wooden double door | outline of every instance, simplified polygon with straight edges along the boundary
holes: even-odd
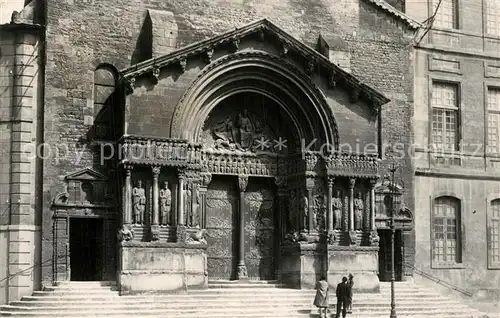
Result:
[[[220,176],[213,179],[207,191],[206,202],[206,223],[208,248],[207,252],[208,274],[210,280],[229,280],[236,279],[236,271],[239,260],[240,248],[244,249],[244,258],[249,280],[274,280],[276,268],[275,264],[277,248],[276,243],[276,223],[275,192],[271,180],[263,178],[250,178],[244,197],[243,214],[240,210],[240,194],[236,186],[237,182],[236,178]],[[240,231],[244,231],[244,241],[240,242]],[[244,225],[242,228],[239,221],[242,215],[244,219]]]

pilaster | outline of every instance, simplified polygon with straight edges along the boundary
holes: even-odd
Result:
[[[161,167],[157,166],[153,166],[152,169],[153,180],[152,189],[152,218],[150,227],[151,233],[151,240],[155,241],[159,240],[160,236],[159,223],[159,181],[158,183]]]

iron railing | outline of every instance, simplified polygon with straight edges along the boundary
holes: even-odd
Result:
[[[412,269],[418,274],[436,283],[453,290],[463,294],[469,297],[473,297],[473,293],[470,292],[457,286],[447,282],[428,273],[424,272],[421,270],[410,264],[406,263],[403,264],[407,267],[408,267]]]

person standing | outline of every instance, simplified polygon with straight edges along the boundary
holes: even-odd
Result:
[[[342,282],[337,285],[336,294],[337,299],[336,312],[336,318],[340,318],[340,312],[342,308],[342,317],[345,318],[347,313],[347,309],[349,298],[349,286],[347,282],[347,277],[343,277]]]
[[[348,313],[352,313],[352,308],[353,290],[353,284],[354,286],[353,275],[350,273],[349,272],[348,279],[348,283],[347,283],[349,287],[349,291],[348,306]]]
[[[317,290],[316,295],[314,301],[314,305],[319,308],[320,316],[326,318],[327,316],[328,301],[329,299],[328,294],[329,286],[327,280],[325,276],[322,276],[320,280],[317,282],[316,289]]]

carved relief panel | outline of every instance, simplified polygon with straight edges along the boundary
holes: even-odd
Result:
[[[313,213],[313,219],[312,217],[313,222],[312,229],[318,231],[324,230],[326,227],[326,211],[327,205],[326,207],[327,202],[326,198],[327,194],[326,188],[324,180],[320,178],[316,178],[314,181],[313,198],[313,205],[312,209]]]

